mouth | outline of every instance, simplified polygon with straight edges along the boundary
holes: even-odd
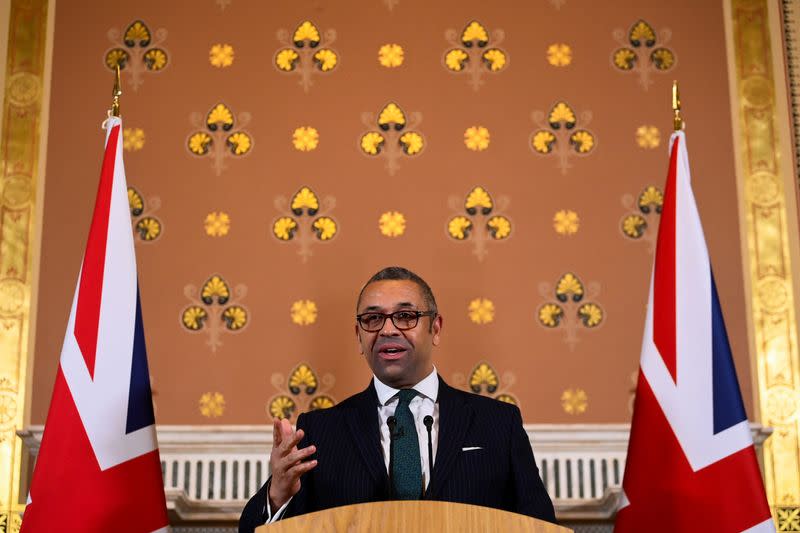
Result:
[[[377,352],[380,359],[387,361],[392,361],[400,359],[408,352],[407,348],[405,346],[398,344],[385,344],[380,346]]]

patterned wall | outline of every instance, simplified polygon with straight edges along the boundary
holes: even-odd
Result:
[[[680,79],[695,185],[748,412],[752,405],[722,12],[721,3],[630,1],[610,4],[567,0],[513,2],[388,0],[267,2],[240,0],[196,0],[189,10],[146,0],[114,6],[89,1],[57,9],[34,380],[32,422],[44,422],[93,202],[101,153],[103,111],[110,101],[111,65],[122,64],[124,143],[152,379],[159,423],[264,423],[273,415],[293,417],[302,410],[327,407],[366,386],[369,375],[353,337],[355,297],[363,282],[382,266],[399,263],[416,271],[431,283],[444,316],[443,344],[435,353],[437,368],[454,385],[521,405],[526,422],[621,422],[629,420],[671,128],[670,89],[672,78]]]

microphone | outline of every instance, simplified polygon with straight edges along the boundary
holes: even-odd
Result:
[[[397,420],[395,416],[389,416],[386,421],[390,434],[389,457],[389,463],[388,470],[390,499],[395,499],[395,489],[393,475],[394,451],[394,441],[396,437],[395,431],[397,424]]]
[[[428,440],[428,487],[430,487],[433,464],[432,441],[432,428],[434,420],[431,415],[426,415],[423,420],[423,422],[427,430]]]

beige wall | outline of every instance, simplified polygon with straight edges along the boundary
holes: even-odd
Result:
[[[680,79],[695,188],[746,405],[752,408],[722,8],[718,2],[501,2],[400,0],[391,10],[380,0],[284,3],[231,0],[223,10],[214,0],[193,1],[191,8],[147,0],[115,6],[90,1],[58,7],[56,22],[31,422],[44,422],[94,200],[102,148],[100,125],[110,98],[111,76],[102,59],[112,45],[107,32],[142,18],[153,32],[164,27],[168,66],[159,73],[143,73],[138,91],[129,85],[131,67],[124,72],[123,118],[126,127],[144,130],[144,147],[125,153],[129,184],[162,204],[154,214],[164,226],[159,239],[137,245],[141,295],[159,423],[260,423],[268,420],[265,407],[277,393],[293,396],[272,374],[287,376],[298,363],[307,361],[320,378],[329,374],[335,382],[321,384],[337,402],[366,386],[369,373],[358,353],[353,333],[354,300],[362,283],[380,267],[400,263],[418,272],[432,284],[445,320],[443,343],[434,356],[441,374],[450,381],[486,360],[502,378],[500,388],[517,397],[527,422],[620,422],[629,420],[629,401],[638,360],[652,256],[647,243],[628,240],[620,231],[624,195],[638,195],[647,185],[664,186],[671,119],[669,96],[672,78]],[[181,323],[186,284],[200,285],[217,272],[233,287],[245,284],[249,323],[239,334],[221,333],[222,345],[212,352],[206,332],[190,333]],[[277,196],[289,197],[306,184],[321,198],[333,196],[339,232],[330,242],[312,244],[313,255],[304,262],[294,242],[281,243],[271,234]],[[247,157],[226,159],[227,170],[217,176],[210,157],[196,158],[185,148],[193,113],[205,114],[219,101],[253,117],[245,128],[255,141]],[[425,147],[419,156],[402,158],[393,177],[385,168],[386,160],[360,154],[359,139],[367,130],[361,114],[376,113],[393,100],[408,114],[420,111]],[[279,72],[273,65],[278,29],[293,30],[308,18],[324,32],[335,28],[339,65],[329,74],[316,75],[307,94],[297,76]],[[593,300],[605,311],[602,325],[594,330],[578,327],[574,350],[566,344],[564,326],[549,331],[536,320],[540,305],[555,298],[539,294],[541,283],[555,284],[566,271],[600,287]],[[511,238],[487,243],[487,256],[479,262],[471,242],[456,242],[447,235],[451,195],[462,201],[474,186],[486,187],[498,205],[504,195],[510,202],[501,212],[513,222]],[[507,69],[483,75],[484,85],[476,92],[465,77],[445,70],[446,29],[460,31],[473,19],[506,35],[500,46],[510,57]],[[569,103],[598,144],[587,156],[570,158],[571,169],[562,174],[555,155],[541,156],[529,148],[533,110],[547,112],[558,99]],[[649,91],[640,86],[638,72],[622,73],[611,64],[615,28],[627,32],[638,18],[653,24],[661,46],[669,28],[676,65],[666,73],[652,73]],[[404,235],[392,239],[379,233],[378,218],[389,209],[403,212],[408,224]],[[289,317],[293,301],[312,299],[320,310],[315,324],[298,326]],[[468,316],[468,303],[475,298],[489,298],[497,309],[492,324],[474,324]],[[486,126],[492,136],[488,149],[477,153],[464,147],[463,133],[470,126]],[[293,148],[292,131],[310,125],[320,132],[319,147],[307,153]],[[399,43],[406,53],[403,65],[389,70],[378,63],[378,49],[385,43]],[[231,229],[225,237],[208,237],[202,224],[210,212],[228,213]],[[575,235],[559,235],[552,226],[555,212],[576,211],[581,223]],[[209,63],[209,49],[220,42],[234,46],[233,66],[218,69]],[[208,392],[222,394],[226,405],[220,417],[204,417],[197,402]],[[564,391],[585,390],[589,404],[583,413],[569,413],[561,403]],[[573,61],[563,68],[549,65],[546,49],[557,42],[570,46]],[[660,129],[660,146],[648,150],[637,145],[636,130],[645,124]]]

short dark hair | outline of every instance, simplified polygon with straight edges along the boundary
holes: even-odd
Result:
[[[382,281],[399,280],[412,281],[418,285],[422,293],[423,298],[431,311],[435,314],[434,316],[438,315],[438,310],[434,295],[429,285],[419,276],[415,273],[405,268],[396,266],[391,266],[383,269],[372,276],[365,284],[362,288],[359,294],[356,311],[357,313],[364,292],[367,286],[375,282]]]

